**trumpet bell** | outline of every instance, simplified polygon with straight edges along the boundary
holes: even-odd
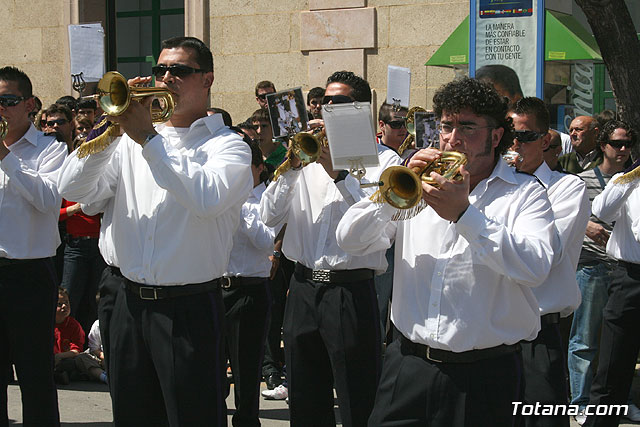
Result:
[[[380,177],[380,192],[384,200],[392,206],[398,209],[408,209],[417,205],[421,198],[422,188],[420,180],[417,174],[407,167],[401,166],[391,166],[383,171]]]
[[[104,112],[112,116],[117,116],[125,112],[130,104],[131,99],[136,99],[153,96],[159,99],[162,104],[160,108],[152,108],[151,113],[153,123],[161,123],[169,120],[175,108],[175,103],[172,95],[166,88],[144,87],[130,87],[127,81],[123,75],[114,71],[109,71],[98,82],[96,98]]]

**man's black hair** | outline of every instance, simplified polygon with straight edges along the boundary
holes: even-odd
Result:
[[[609,109],[605,109],[599,113],[592,116],[596,119],[596,120],[598,124],[597,127],[601,129],[602,129],[605,124],[609,121],[612,120],[617,119],[617,116],[615,111]]]
[[[232,119],[230,114],[225,110],[220,108],[215,107],[211,107],[206,110],[215,114],[221,114],[223,119],[223,123],[227,126],[232,126]]]
[[[480,68],[476,71],[475,78],[481,80],[486,79],[499,84],[513,96],[518,95],[522,98],[523,94],[517,73],[511,68],[504,65],[495,64],[493,65],[486,65]]]
[[[393,116],[394,108],[392,104],[388,104],[386,101],[380,106],[378,114],[378,119],[384,122],[384,123],[388,123],[393,120]],[[409,110],[405,107],[401,107],[398,113],[405,118]]]
[[[30,80],[26,73],[15,67],[10,66],[6,66],[0,69],[0,81],[12,81],[17,83],[19,92],[20,92],[21,96],[28,98],[32,97],[32,85]]]
[[[635,146],[637,139],[637,135],[633,128],[627,123],[623,121],[615,120],[608,120],[602,128],[598,134],[597,138],[598,146],[599,148],[601,144],[605,144],[609,142],[611,135],[616,129],[620,128],[625,130],[627,134],[631,139],[631,145]]]
[[[46,109],[47,119],[49,119],[49,115],[54,114],[60,114],[64,115],[66,119],[70,122],[71,122],[73,116],[71,111],[66,105],[62,104],[52,104]]]
[[[258,94],[258,90],[261,89],[272,89],[274,93],[276,90],[275,86],[272,82],[267,80],[263,80],[256,84],[255,91],[255,95],[257,98]]]
[[[240,123],[235,126],[241,129],[257,130],[257,128],[256,126],[252,124],[250,120],[246,120],[246,121]]]
[[[76,111],[82,109],[90,109],[97,110],[97,104],[95,100],[94,99],[84,98],[78,98],[77,101],[76,107]]]
[[[59,98],[55,101],[55,104],[63,105],[67,107],[70,111],[76,111],[77,107],[77,101],[74,97],[67,95],[68,96],[63,96]]]
[[[307,105],[309,105],[312,98],[320,98],[324,97],[325,89],[321,87],[314,87],[309,91],[307,95],[306,100]]]
[[[341,83],[350,86],[352,89],[351,95],[354,100],[360,102],[371,102],[372,97],[369,83],[364,79],[349,71],[336,71],[327,80],[327,86],[331,83]]]
[[[532,129],[540,133],[548,132],[550,124],[550,118],[549,113],[544,101],[536,97],[526,97],[518,100],[512,110],[516,115],[529,115],[535,118],[537,129]]]
[[[453,81],[439,88],[433,98],[433,107],[437,118],[441,117],[443,112],[452,113],[458,113],[464,109],[470,109],[474,114],[486,117],[489,125],[504,129],[504,133],[495,151],[496,158],[504,154],[513,143],[513,128],[512,119],[507,116],[508,107],[506,98],[500,96],[493,86],[475,79],[466,77]]]
[[[195,59],[200,69],[207,71],[213,71],[213,57],[209,48],[200,40],[194,37],[180,36],[164,40],[161,44],[161,50],[177,48],[188,48],[193,50],[196,55]]]

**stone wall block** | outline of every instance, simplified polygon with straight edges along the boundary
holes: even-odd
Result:
[[[423,46],[441,44],[447,39],[452,32],[468,14],[468,3],[462,4],[438,4],[430,5],[424,4],[411,6],[395,7],[390,8],[390,18],[389,47],[416,46]]]
[[[226,55],[214,58],[215,62],[214,69],[214,83],[212,88],[212,92],[240,92],[250,90],[254,85],[255,55]]]
[[[366,0],[309,0],[309,10],[337,9],[366,7]]]
[[[288,52],[286,53],[264,54],[256,54],[255,65],[256,73],[255,81],[249,90],[253,91],[256,82],[263,80],[269,80],[273,82],[278,90],[300,86],[304,87],[307,85],[308,61],[308,56],[298,52]]]
[[[290,50],[290,14],[286,13],[277,14],[244,16],[232,16],[224,18],[222,22],[222,52],[225,54],[250,53],[264,53],[287,52]],[[219,29],[212,29],[212,31],[219,31]]]
[[[358,75],[366,78],[365,73],[365,58],[364,49],[353,49],[351,50],[319,51],[313,51],[309,52],[309,86],[312,87],[318,86],[325,87],[327,79],[333,72],[343,70],[351,71]]]
[[[375,8],[360,8],[356,9],[330,10],[306,12],[300,12],[301,26],[301,50],[319,50],[340,49],[371,48],[375,47]]]

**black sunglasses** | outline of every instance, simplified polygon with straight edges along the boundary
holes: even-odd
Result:
[[[274,93],[276,92],[271,92],[269,93],[262,93],[257,95],[258,98],[262,100],[265,100],[267,95],[272,94],[270,93]]]
[[[522,143],[526,143],[533,142],[541,138],[547,134],[547,132],[541,133],[529,130],[514,130],[515,137],[513,138]]]
[[[334,95],[332,96],[324,96],[322,102],[322,104],[329,104],[330,102],[333,104],[338,104],[351,103],[355,101],[351,98],[351,97],[343,95]]]
[[[169,66],[163,65],[157,65],[152,68],[152,73],[156,79],[162,81],[167,71],[172,75],[176,77],[182,78],[195,73],[206,73],[208,70],[199,69],[184,65],[180,64],[174,64]]]
[[[617,149],[621,149],[623,147],[627,147],[625,148],[630,149],[633,145],[632,141],[628,140],[609,140],[607,143],[611,146]]]
[[[0,96],[0,106],[5,107],[12,107],[17,105],[21,102],[27,98],[22,96],[8,95],[2,95],[4,96]]]
[[[40,124],[45,123],[43,124],[49,127],[52,127],[57,124],[58,125],[60,126],[65,124],[68,123],[68,120],[63,118],[59,118],[61,119],[49,120],[45,122],[43,120]]]
[[[396,120],[392,121],[384,122],[388,125],[393,129],[399,129],[403,127],[406,127],[406,121],[404,120]]]

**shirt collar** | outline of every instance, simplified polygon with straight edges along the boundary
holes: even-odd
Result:
[[[500,157],[497,162],[491,175],[487,180],[489,182],[495,179],[501,179],[506,182],[511,184],[518,185],[518,183],[514,175],[515,171],[515,168],[510,166]]]
[[[544,160],[542,163],[536,170],[533,174],[542,183],[545,188],[549,188],[551,183],[552,175],[552,171]]]
[[[38,140],[39,136],[43,135],[42,133],[37,130],[33,124],[30,124],[28,129],[21,139],[22,140],[23,139],[27,141],[33,145],[33,146],[37,146],[38,144]]]

